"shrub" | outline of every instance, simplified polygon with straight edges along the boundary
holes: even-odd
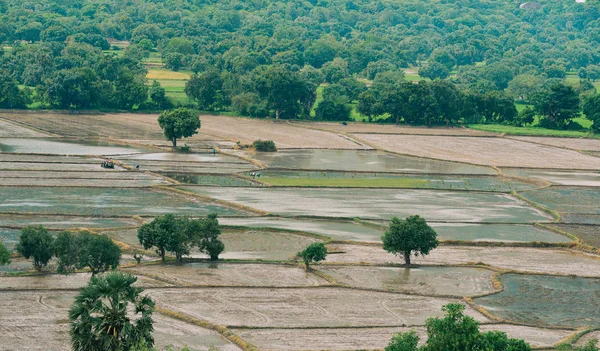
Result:
[[[277,150],[276,146],[273,140],[256,140],[258,141],[254,141],[253,145],[256,151],[265,152],[276,152]]]

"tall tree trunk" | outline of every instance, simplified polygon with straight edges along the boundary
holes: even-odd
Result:
[[[398,115],[396,115],[395,120],[396,125],[398,125],[400,120],[400,116]]]
[[[280,110],[278,109],[276,109],[276,120],[278,120],[280,115]]]
[[[165,255],[165,250],[166,249],[162,248],[160,250],[161,260],[162,258],[162,263],[165,263],[166,260]]]
[[[310,260],[304,259],[304,262],[306,267],[306,271],[309,271],[310,270],[309,261]]]
[[[218,261],[218,257],[219,255],[217,254],[215,255],[211,255],[210,258],[211,261]]]
[[[408,266],[412,265],[411,264],[411,252],[409,251],[404,253],[405,264]]]
[[[174,148],[177,147],[177,140],[174,136],[172,139],[172,143]]]

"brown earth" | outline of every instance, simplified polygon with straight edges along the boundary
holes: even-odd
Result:
[[[571,149],[575,150],[594,151],[600,151],[600,139],[569,138],[541,137],[517,136],[511,136],[507,138],[518,140],[535,143]]]
[[[500,268],[517,271],[565,275],[574,275],[584,277],[600,277],[600,256],[582,253],[565,249],[547,249],[500,247],[473,247],[443,246],[432,250],[428,256],[412,258],[412,264],[435,265],[453,265],[481,263]],[[334,263],[357,263],[396,264],[405,263],[402,259],[386,252],[381,247],[371,246],[343,245],[329,245],[328,250],[342,253],[328,255],[326,261]]]
[[[48,137],[49,135],[29,129],[7,121],[0,118],[0,138],[27,138],[44,137]]]
[[[595,170],[600,169],[600,160],[591,156],[582,154],[575,151],[530,143],[522,141],[499,138],[479,138],[439,136],[398,135],[368,134],[355,134],[359,139],[364,140],[386,150],[402,154],[483,165],[532,168],[583,169]]]
[[[87,285],[90,279],[91,275],[87,273],[79,273],[66,276],[57,274],[36,276],[24,276],[6,277],[0,276],[0,290],[19,290],[23,289],[40,290],[67,289],[78,289]],[[138,276],[137,286],[148,288],[153,287],[164,287],[169,286],[169,284],[149,278],[141,276]]]
[[[497,134],[464,128],[447,128],[437,127],[429,128],[425,127],[401,126],[393,124],[372,124],[355,122],[344,125],[340,123],[322,122],[307,122],[295,121],[291,124],[307,128],[323,130],[338,133],[371,133],[394,134],[435,135],[473,136],[493,136]]]

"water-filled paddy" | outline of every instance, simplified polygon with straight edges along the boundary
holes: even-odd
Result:
[[[572,171],[550,170],[520,169],[503,169],[503,174],[538,179],[560,185],[573,186],[587,186],[600,187],[600,173],[594,172],[584,172],[582,171],[578,172]]]
[[[141,160],[152,161],[175,162],[195,162],[218,163],[248,163],[239,158],[228,155],[217,153],[219,154],[205,153],[168,153],[165,152],[161,153],[151,153],[121,156],[117,156],[116,159],[123,160]]]
[[[548,207],[558,212],[562,212],[588,214],[600,214],[600,189],[596,188],[557,187],[552,187],[539,190],[523,192],[522,195],[531,200]]]
[[[429,223],[437,231],[439,240],[453,240],[483,242],[541,242],[552,243],[569,242],[573,241],[571,238],[554,232],[538,228],[531,225],[514,225],[492,224],[443,223]]]
[[[584,225],[556,224],[552,224],[551,226],[560,230],[574,235],[578,238],[584,243],[595,247],[600,249],[600,226],[588,225]]]
[[[138,166],[140,170],[169,173],[197,173],[220,174],[226,174],[243,172],[255,169],[256,167],[249,163],[236,163],[214,162],[193,162],[175,161],[169,162],[165,161],[145,160],[119,160],[122,162],[132,167]]]
[[[441,176],[431,175],[425,176],[401,174],[369,172],[312,171],[287,171],[265,170],[260,172],[261,176],[259,180],[268,184],[276,186],[311,186],[334,187],[412,188],[435,189],[511,192],[517,190],[534,189],[535,185],[517,181],[507,181],[498,177],[484,176]]]
[[[232,188],[225,192],[218,188],[204,187],[180,187],[185,190],[244,205],[274,214],[289,216],[297,216],[302,215],[331,217],[389,219],[394,216],[403,217],[415,214],[419,214],[431,221],[484,222],[522,223],[550,220],[547,216],[510,196],[501,194],[421,190],[358,189],[310,188]]]
[[[403,268],[387,267],[367,267],[343,266],[337,267],[327,266],[317,268],[340,282],[351,286],[370,289],[385,290],[428,295],[461,296],[467,296],[491,293],[495,291],[491,280],[494,271],[476,268],[442,267]]]
[[[80,217],[56,216],[42,216],[14,215],[0,215],[0,227],[24,227],[30,225],[41,225],[49,229],[63,229],[86,228],[109,228],[128,227],[138,225],[140,224],[133,219],[121,218],[102,218]]]
[[[542,276],[531,276],[508,274],[502,276],[501,281],[505,287],[504,291],[498,294],[475,299],[476,303],[488,309],[491,313],[508,320],[529,324],[543,326],[566,326],[571,327],[600,326],[600,309],[597,304],[600,299],[600,279]]]
[[[353,171],[384,172],[415,173],[466,174],[497,175],[496,171],[491,168],[451,162],[425,159],[396,155],[378,151],[359,150],[355,151],[349,150],[293,150],[289,151],[279,151],[275,153],[256,153],[251,156],[272,168],[303,169]]]
[[[163,175],[173,179],[181,183],[193,185],[214,186],[233,187],[262,186],[249,180],[248,180],[232,176],[208,174],[196,174],[174,173],[164,173]]]
[[[18,139],[4,138],[0,140],[0,152],[5,153],[29,153],[44,154],[67,155],[116,155],[140,153],[152,151],[143,148],[98,141],[57,139],[28,139],[20,138]]]
[[[2,242],[9,250],[13,250],[16,246],[18,243],[20,234],[20,230],[1,228],[0,229],[0,242]]]
[[[67,188],[0,187],[0,213],[14,212],[21,213],[52,214],[71,214],[97,216],[150,215],[159,215],[169,213],[193,215],[205,215],[213,212],[222,215],[240,215],[240,212],[214,203],[204,203],[197,200],[180,196],[170,193],[141,189]]]

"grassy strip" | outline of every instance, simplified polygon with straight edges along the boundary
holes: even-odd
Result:
[[[226,327],[209,322],[200,320],[186,314],[176,312],[168,310],[159,306],[156,306],[155,310],[159,313],[169,317],[189,323],[207,329],[212,330],[217,332],[230,341],[239,347],[244,351],[258,351],[257,347],[247,342],[235,334]]]
[[[509,135],[532,136],[562,137],[579,138],[600,138],[600,135],[592,132],[555,130],[537,127],[520,127],[492,124],[473,124],[467,126],[468,128],[481,131],[505,134]]]
[[[522,201],[526,202],[527,203],[531,206],[537,209],[550,215],[554,218],[555,222],[560,222],[560,217],[559,213],[551,209],[531,200],[519,194],[515,191],[514,190],[511,194],[511,195]]]

